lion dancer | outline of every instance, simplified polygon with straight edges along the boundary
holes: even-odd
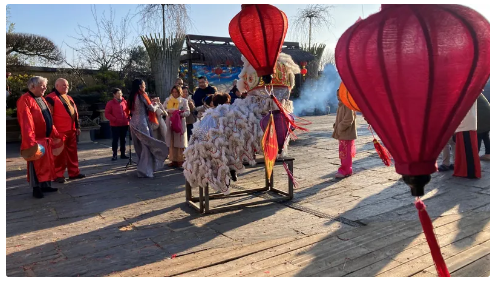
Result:
[[[57,157],[55,159],[55,182],[61,183],[65,183],[64,173],[67,167],[69,178],[70,180],[83,178],[86,176],[80,173],[77,152],[77,136],[81,133],[78,117],[78,113],[77,108],[72,98],[67,94],[69,87],[68,81],[62,78],[56,80],[54,90],[47,96],[46,101],[48,102],[53,114],[53,122],[60,134],[65,136],[64,149],[62,153]]]
[[[38,198],[44,198],[43,192],[54,192],[58,190],[50,186],[55,174],[53,166],[52,144],[62,144],[61,137],[53,124],[52,116],[46,101],[43,97],[47,87],[47,78],[36,76],[29,79],[27,84],[28,92],[22,95],[17,102],[17,116],[21,130],[22,141],[21,146],[21,156],[28,160],[27,167],[27,175],[28,181],[33,189],[33,197]]]

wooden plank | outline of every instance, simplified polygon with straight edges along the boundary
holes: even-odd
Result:
[[[464,267],[461,268],[452,273],[451,272],[451,277],[488,277],[490,274],[490,255],[488,254]]]
[[[350,240],[366,250],[376,250],[371,253],[364,253],[355,255],[355,250],[348,250],[341,254],[335,251],[328,252],[326,256],[318,257],[306,264],[301,264],[296,268],[289,272],[283,273],[283,276],[342,276],[346,274],[361,269],[363,269],[349,276],[370,276],[395,267],[401,264],[401,262],[392,262],[394,251],[398,253],[405,248],[410,248],[411,245],[417,245],[423,243],[427,245],[423,238],[416,240],[418,235],[421,231],[421,227],[405,226],[405,228],[399,230],[398,226],[396,231],[389,236],[378,238],[368,242],[364,239],[355,238]],[[455,230],[450,230],[451,234],[450,241],[454,241],[459,231]],[[347,272],[343,272],[342,266],[345,262]],[[274,274],[276,271],[272,268],[269,273]],[[360,228],[350,232],[359,232]],[[482,229],[480,224],[477,231]],[[282,268],[288,270],[287,265]],[[376,264],[372,262],[383,261]],[[347,257],[349,262],[344,261]],[[262,274],[252,274],[256,276]],[[360,246],[359,242],[364,243]],[[344,237],[341,234],[340,238]]]
[[[249,189],[240,191],[236,191],[232,192],[228,195],[224,195],[223,193],[216,193],[209,195],[209,198],[210,200],[215,199],[223,199],[240,195],[245,195],[254,193],[267,191],[267,189],[265,188],[259,188],[255,189]]]
[[[377,250],[370,254],[365,255],[359,258],[356,258],[349,261],[346,270],[354,272],[345,276],[371,276],[393,268],[395,266],[387,264],[387,261],[394,261],[399,263],[399,265],[404,263],[396,260],[396,255],[422,245],[427,245],[425,238],[413,236],[397,242],[393,242],[394,238],[390,239],[390,243]],[[442,240],[448,237],[452,243],[455,239],[460,230],[452,229],[450,233],[442,236],[438,235],[438,238]],[[378,260],[384,259],[379,262],[369,267],[359,268],[359,266],[364,266],[369,260],[369,258],[374,258]],[[319,276],[334,276],[331,269],[316,275]],[[457,222],[452,224],[458,224]],[[477,231],[473,231],[475,234]]]
[[[422,271],[410,277],[438,277],[437,274],[435,274],[428,272],[424,270],[422,270]]]
[[[399,266],[395,268],[386,271],[377,275],[379,277],[402,277],[411,276],[425,269],[428,271],[428,268],[434,266],[434,265],[430,252],[421,256]],[[456,249],[455,244],[451,244],[446,246],[442,247],[442,252],[450,251],[448,250],[452,249]],[[484,233],[489,237],[489,233],[483,232]],[[467,250],[470,248],[468,247],[462,249]],[[444,259],[446,260],[449,258],[444,256]],[[448,268],[450,268],[448,264]]]
[[[445,260],[446,264],[448,268],[451,273],[462,268],[479,259],[490,254],[490,240],[487,241],[455,255]],[[432,273],[436,272],[435,266],[432,266],[424,270],[428,272]]]
[[[379,230],[385,227],[390,227],[394,226],[394,223],[382,223],[354,229],[362,232],[353,234],[345,232],[336,232],[331,235],[319,234],[303,238],[279,247],[274,247],[248,257],[238,259],[233,262],[226,263],[221,266],[216,266],[205,269],[198,270],[197,272],[188,274],[186,275],[195,276],[239,276],[243,274],[247,274],[251,271],[257,271],[259,267],[258,265],[252,265],[251,263],[256,262],[262,265],[270,266],[279,261],[285,260],[288,253],[292,260],[295,253],[299,254],[303,251],[312,248],[317,243],[324,245],[329,245],[329,241],[335,241],[335,237],[345,234],[348,240],[349,239],[360,236],[364,233],[371,233],[376,230]],[[222,273],[219,273],[220,270],[226,272]]]
[[[286,200],[288,200],[288,197],[281,197],[279,198],[267,199],[256,201],[251,201],[251,202],[225,206],[219,207],[210,208],[207,210],[205,210],[205,213],[216,213],[229,210],[242,208],[245,207],[257,205],[267,203],[276,202],[280,202]]]
[[[438,244],[442,247],[455,242],[458,242],[456,246],[462,247],[462,245],[471,245],[474,240],[473,238],[485,238],[487,234],[489,239],[489,233],[485,232],[482,232],[482,225],[474,224],[463,229],[456,229],[452,231],[457,231],[457,233],[451,233],[441,236],[437,235]],[[426,242],[422,243],[424,244],[418,245],[411,249],[407,249],[395,255],[394,259],[402,263],[406,263],[413,259],[423,255],[430,253],[430,249]],[[453,250],[449,255],[449,251],[445,251],[441,250],[444,256],[450,256],[454,254],[459,251]],[[423,239],[425,237],[422,235]]]
[[[188,255],[177,257],[174,260],[166,259],[142,266],[111,274],[111,276],[120,276],[124,277],[141,276],[147,276],[147,272],[152,272],[153,276],[176,276],[185,273],[194,271],[199,269],[224,263],[262,251],[272,248],[294,241],[296,239],[292,237],[286,238],[272,240],[249,245],[240,247],[232,247],[207,250]]]
[[[187,201],[187,205],[188,204],[193,208],[199,212],[201,213],[202,212],[200,207],[195,203],[191,201]]]
[[[358,242],[364,242],[374,240],[386,230],[389,234],[394,232],[394,228],[400,225],[389,225],[383,224],[372,227],[364,227],[343,233],[337,237],[331,237],[312,246],[304,249],[294,251],[295,254],[288,259],[285,254],[278,257],[283,260],[270,259],[265,262],[259,262],[260,267],[264,269],[246,275],[243,271],[243,276],[279,276],[277,275],[290,276],[296,275],[299,271],[307,266],[312,265],[317,259],[332,257],[329,261],[335,264],[344,263],[346,257],[342,253],[348,251],[350,256],[357,256],[357,254],[365,254],[371,252],[355,244]],[[361,229],[361,233],[356,231]],[[264,272],[269,269],[269,273]]]

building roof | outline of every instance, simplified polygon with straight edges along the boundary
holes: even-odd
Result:
[[[212,66],[219,65],[227,65],[228,62],[233,66],[242,66],[241,55],[240,51],[235,46],[230,37],[218,37],[194,35],[187,35],[186,40],[187,48],[190,49],[191,56],[186,53],[181,56],[181,63],[185,63],[191,58],[193,63],[203,64]],[[313,55],[301,49],[298,42],[284,42],[282,52],[292,56],[292,59],[297,63],[304,61],[308,62],[315,59]]]

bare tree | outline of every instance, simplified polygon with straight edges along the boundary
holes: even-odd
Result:
[[[83,60],[80,56],[76,58],[76,56],[74,50],[72,50],[73,54],[71,63],[67,60],[67,56],[64,56],[63,62],[70,68],[70,72],[66,72],[65,76],[60,76],[65,78],[69,81],[69,85],[71,89],[75,86],[80,85],[87,85],[84,75],[84,71],[85,67]]]
[[[11,33],[6,33],[6,45],[7,65],[24,64],[25,60],[31,58],[41,60],[45,62],[58,64],[62,62],[62,57],[59,48],[49,39],[45,37],[33,34]]]
[[[140,22],[142,27],[144,28],[143,33],[151,32],[152,33],[161,32],[161,38],[167,38],[169,34],[185,34],[187,29],[190,25],[191,21],[188,15],[189,7],[183,4],[143,4],[139,6]]]
[[[97,68],[101,70],[115,70],[121,72],[126,63],[131,48],[137,44],[137,39],[133,39],[129,38],[131,31],[130,11],[119,21],[115,21],[115,14],[112,8],[110,8],[108,19],[103,11],[101,19],[96,12],[96,5],[92,5],[91,10],[96,26],[95,30],[78,24],[78,28],[76,31],[77,37],[72,37],[77,40],[77,46],[68,46],[79,53],[80,56],[88,63],[90,67]]]
[[[10,6],[7,5],[6,10],[6,24],[8,27],[8,33],[13,33],[15,28],[15,23],[11,22],[10,19],[11,15]]]
[[[293,25],[292,33],[295,33],[294,36],[302,41],[308,40],[308,46],[311,46],[312,37],[313,31],[317,31],[324,27],[329,28],[333,26],[333,22],[334,20],[331,14],[331,9],[335,7],[331,5],[309,4],[311,5],[307,5],[305,9],[299,9],[297,15],[293,19]]]

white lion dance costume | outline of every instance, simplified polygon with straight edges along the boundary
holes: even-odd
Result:
[[[204,188],[208,185],[218,192],[222,192],[226,195],[230,193],[231,169],[241,173],[245,170],[244,162],[255,165],[255,153],[262,154],[261,143],[263,135],[263,130],[260,125],[262,118],[271,111],[279,110],[270,97],[268,91],[273,89],[273,93],[287,113],[292,113],[292,103],[289,99],[291,91],[295,84],[295,74],[300,73],[300,68],[292,59],[290,55],[280,53],[277,61],[275,73],[270,84],[266,85],[246,59],[242,57],[245,66],[239,76],[238,88],[241,92],[248,91],[246,99],[238,99],[231,105],[220,105],[215,108],[207,110],[202,119],[194,124],[193,132],[189,145],[185,151],[184,173],[186,179],[192,187],[200,186]],[[288,139],[286,134],[284,140],[284,152],[286,151]]]

